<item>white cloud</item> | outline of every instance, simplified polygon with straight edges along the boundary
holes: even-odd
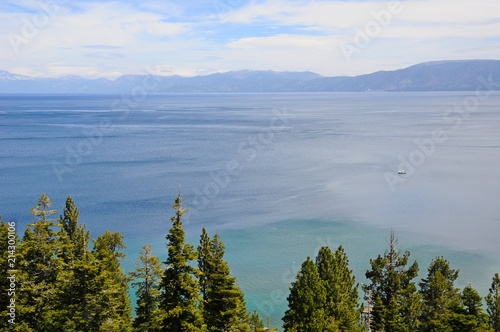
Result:
[[[226,13],[223,18],[229,22],[248,23],[259,21],[267,21],[282,25],[295,25],[320,26],[326,29],[335,28],[351,28],[361,25],[372,19],[372,14],[382,11],[401,7],[401,13],[394,16],[410,22],[425,23],[475,23],[486,22],[498,19],[498,3],[494,0],[477,0],[473,2],[469,0],[426,0],[356,1],[352,2],[344,1],[300,1],[268,0],[262,3],[248,5]]]
[[[75,69],[77,74],[86,74],[85,70],[101,66],[110,68],[119,63],[126,69],[135,70],[141,61],[148,63],[148,57],[138,57],[138,54],[150,51],[158,51],[157,45],[162,45],[162,50],[168,50],[173,46],[166,42],[169,38],[175,38],[183,33],[189,32],[190,27],[188,23],[168,22],[163,15],[147,11],[143,11],[122,3],[113,2],[81,4],[77,11],[73,11],[69,8],[61,7],[55,15],[48,17],[48,21],[42,25],[37,25],[32,20],[30,12],[14,16],[6,13],[0,14],[0,19],[5,18],[6,25],[0,28],[0,32],[5,32],[4,36],[15,34],[27,41],[18,45],[18,53],[12,48],[7,38],[0,40],[1,46],[0,57],[5,65],[12,67],[25,67],[17,65],[22,62],[38,68],[34,71],[44,71],[48,75],[67,75],[67,70],[60,66],[50,66],[53,61],[64,62],[73,61],[76,65],[71,67]],[[88,52],[85,48],[89,45],[98,45],[102,47],[121,47],[120,52]],[[36,32],[26,38],[24,31],[25,22],[35,24]],[[119,62],[115,59],[124,57],[128,59]],[[103,61],[112,63],[103,66]]]
[[[172,17],[173,16],[182,16],[184,11],[182,7],[177,4],[165,1],[161,1],[141,1],[137,4],[139,8],[144,10],[158,13],[164,16]]]
[[[209,3],[149,0],[135,4],[114,1],[98,2],[83,2],[76,0],[63,6],[24,43],[19,45],[19,52],[15,53],[7,36],[14,34],[22,36],[27,21],[33,22],[33,11],[39,10],[39,0],[23,0],[15,3],[28,8],[29,12],[8,12],[0,6],[0,69],[9,70],[16,68],[48,75],[63,75],[70,69],[81,75],[98,72],[108,76],[118,73],[143,72],[147,66],[159,64],[168,66],[173,74],[188,74],[205,73],[221,70],[257,69],[294,70],[314,70],[324,75],[355,75],[383,69],[391,69],[428,60],[460,58],[472,55],[476,58],[497,58],[500,23],[497,18],[498,6],[496,0],[412,0],[396,2],[402,9],[389,17],[378,33],[370,37],[369,43],[348,63],[338,47],[343,43],[353,43],[357,33],[376,20],[374,13],[388,13],[390,1],[290,1],[280,0],[250,1],[237,6],[228,6],[220,13]],[[65,63],[65,67],[51,65]],[[461,53],[462,49],[472,49]]]
[[[401,2],[405,10],[401,13],[401,19],[409,22],[442,24],[453,23],[457,24],[480,23],[486,23],[498,20],[498,14],[499,6],[497,1],[493,0],[477,0],[473,1],[465,0],[413,0]]]
[[[125,56],[123,54],[115,52],[91,52],[93,53],[88,53],[85,55],[86,57],[95,58],[108,59],[112,59],[121,58]]]
[[[243,38],[228,44],[228,47],[233,48],[249,49],[256,50],[268,48],[285,48],[289,50],[290,48],[295,49],[317,49],[327,51],[331,51],[333,47],[338,41],[335,41],[336,37],[322,36],[298,35],[291,35],[285,34],[283,35],[278,35],[266,37],[257,37]]]
[[[161,36],[167,36],[178,35],[182,32],[188,30],[188,24],[178,23],[155,22],[153,23],[145,23],[145,29],[149,34]]]
[[[372,2],[368,3],[330,2],[310,2],[306,3],[290,1],[274,0],[263,3],[250,5],[227,13],[223,16],[225,21],[235,23],[249,23],[261,21],[266,21],[281,25],[302,25],[310,27],[321,27],[322,29],[329,30],[333,28],[344,28],[363,23],[364,19],[368,15],[361,15],[366,12],[368,13],[373,9],[385,7]]]

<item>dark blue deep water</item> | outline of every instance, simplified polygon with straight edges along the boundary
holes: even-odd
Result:
[[[4,220],[16,221],[20,234],[33,218],[28,212],[42,193],[47,193],[60,213],[67,195],[71,195],[80,209],[80,221],[86,224],[94,238],[107,229],[122,232],[127,246],[124,267],[131,271],[142,244],[151,243],[157,256],[166,257],[165,236],[170,226],[171,204],[180,189],[188,209],[185,224],[188,240],[196,246],[203,226],[211,233],[219,232],[227,249],[226,258],[246,295],[249,310],[258,310],[262,317],[270,315],[274,326],[281,325],[289,285],[305,256],[315,256],[321,245],[344,246],[359,282],[365,282],[364,273],[369,267],[369,260],[384,252],[389,231],[395,229],[402,250],[410,250],[424,274],[431,259],[441,254],[460,270],[459,288],[470,282],[485,296],[494,272],[500,272],[500,171],[500,94],[482,94],[479,99],[472,93],[446,93],[250,94],[116,96],[96,95],[0,95],[0,213]],[[406,169],[407,175],[397,175],[399,169]]]

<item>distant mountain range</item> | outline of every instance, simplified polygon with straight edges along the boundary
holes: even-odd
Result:
[[[49,78],[31,77],[0,71],[0,93],[135,93],[139,93],[144,89],[149,92],[166,93],[220,93],[243,92],[336,92],[391,91],[469,91],[491,89],[500,90],[500,60],[464,60],[462,61],[445,61],[421,63],[407,68],[391,71],[383,71],[352,77],[345,76],[333,77],[325,77],[312,72],[287,72],[243,70],[192,77],[171,76],[125,75],[113,80],[104,78],[90,79],[74,76],[67,76],[59,78]]]

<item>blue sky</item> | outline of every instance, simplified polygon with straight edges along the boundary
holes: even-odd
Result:
[[[71,75],[115,77],[124,74],[196,75],[240,69],[292,71],[313,71],[327,76],[356,75],[381,70],[397,69],[421,62],[450,59],[500,59],[500,5],[497,0],[448,0],[354,1],[258,0],[254,1],[234,0],[175,1],[163,0],[94,1],[90,0],[0,0],[0,69],[31,76],[56,76]]]

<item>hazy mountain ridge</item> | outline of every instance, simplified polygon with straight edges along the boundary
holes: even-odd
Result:
[[[172,76],[125,75],[113,80],[104,78],[90,79],[74,76],[67,76],[60,78],[36,78],[0,71],[0,93],[127,93],[138,87],[161,93],[217,93],[240,92],[349,92],[372,91],[472,91],[479,88],[500,90],[500,60],[463,60],[461,61],[446,61],[428,62],[392,71],[381,71],[353,77],[344,76],[332,77],[325,77],[312,72],[286,72],[245,70],[190,77]],[[481,84],[481,78],[485,81],[491,80],[491,85],[487,87]]]

